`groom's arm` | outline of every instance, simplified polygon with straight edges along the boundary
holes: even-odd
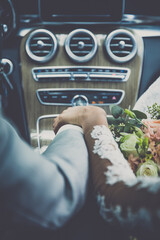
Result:
[[[37,153],[29,146],[21,140],[14,129],[7,121],[0,117],[0,197],[1,203],[0,208],[2,209],[17,221],[35,224],[48,228],[55,228],[63,226],[82,206],[84,202],[87,184],[88,170],[88,154],[81,131],[74,129],[67,129],[59,133],[43,155],[43,156]]]

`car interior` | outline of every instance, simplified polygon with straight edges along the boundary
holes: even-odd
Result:
[[[59,0],[0,0],[0,109],[4,114],[16,127],[21,137],[37,151],[43,152],[54,137],[52,126],[53,119],[65,109],[70,106],[96,105],[104,108],[108,115],[110,114],[110,106],[115,104],[125,108],[133,108],[137,100],[154,81],[159,77],[160,71],[160,17],[158,0],[147,1],[143,0]],[[72,239],[76,240],[83,239],[118,239],[130,239],[127,234],[127,230],[112,229],[100,218],[91,192],[88,197],[87,203],[79,214],[62,229],[55,232],[48,230],[40,229],[36,226],[13,226],[2,224],[2,239],[46,239]]]

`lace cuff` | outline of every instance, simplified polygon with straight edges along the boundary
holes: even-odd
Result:
[[[126,159],[124,157],[119,148],[112,135],[112,134],[107,126],[103,125],[99,126],[98,124],[98,126],[94,126],[94,128],[92,132],[91,131],[91,136],[94,140],[95,138],[95,143],[93,147],[93,153],[98,155],[101,159],[107,159],[112,165],[108,166],[106,172],[104,173],[106,176],[106,184],[110,184],[111,185],[116,183],[120,181],[133,185],[133,180],[135,184],[136,178]]]

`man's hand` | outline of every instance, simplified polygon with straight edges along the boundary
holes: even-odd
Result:
[[[66,124],[70,124],[77,125],[83,128],[84,133],[89,131],[93,126],[98,125],[104,125],[108,126],[107,120],[106,117],[106,113],[102,108],[93,106],[78,106],[76,107],[72,107],[68,108],[61,113],[54,121],[53,126],[55,133],[57,133],[58,129],[62,126]]]

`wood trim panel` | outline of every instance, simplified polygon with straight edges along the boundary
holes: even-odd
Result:
[[[69,32],[61,33],[57,31],[52,31],[56,36],[59,44],[59,48],[55,57],[47,63],[43,64],[38,64],[30,59],[27,55],[25,51],[25,43],[30,33],[25,36],[21,41],[20,52],[22,76],[22,81],[24,93],[26,109],[27,117],[30,133],[32,134],[36,132],[36,124],[37,118],[43,115],[52,114],[56,114],[61,112],[67,107],[63,106],[45,106],[40,104],[37,98],[36,94],[36,90],[40,88],[92,88],[115,89],[121,89],[125,91],[125,95],[124,99],[121,104],[122,107],[126,107],[130,106],[133,107],[137,98],[138,91],[142,68],[143,58],[143,39],[134,32],[129,29],[134,35],[138,44],[138,50],[136,55],[133,60],[127,63],[121,64],[113,63],[107,56],[104,49],[104,41],[106,36],[111,30],[98,32],[98,30],[92,31],[95,35],[98,41],[98,50],[94,58],[87,63],[83,64],[77,64],[71,61],[66,54],[64,48],[64,42]],[[31,71],[33,67],[40,67],[43,66],[90,66],[121,67],[130,68],[131,72],[130,76],[127,82],[116,83],[104,82],[60,82],[40,83],[33,80]],[[42,125],[42,130],[49,128],[47,123]],[[108,107],[104,107],[105,110],[108,111]]]

